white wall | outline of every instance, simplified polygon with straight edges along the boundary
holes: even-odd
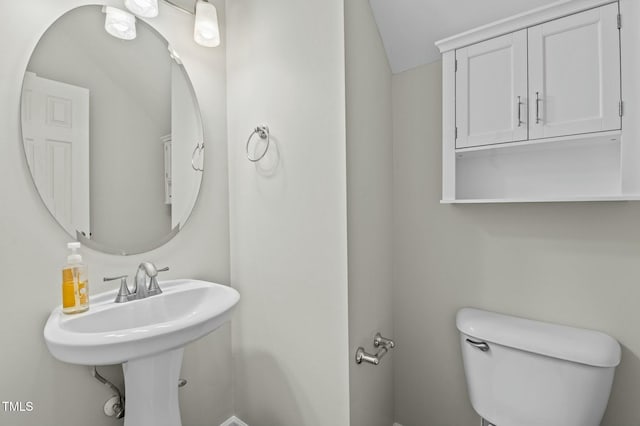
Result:
[[[2,273],[2,308],[0,312],[0,334],[3,340],[0,355],[0,394],[2,400],[32,401],[35,409],[31,413],[9,414],[0,409],[0,424],[31,425],[107,426],[120,423],[104,416],[102,406],[111,393],[91,377],[86,367],[65,364],[52,359],[45,346],[41,332],[50,310],[60,303],[60,269],[65,260],[67,235],[50,216],[32,184],[21,143],[19,109],[22,78],[31,53],[41,34],[55,19],[72,7],[87,4],[85,0],[33,1],[26,2],[3,2],[0,9],[2,16],[9,17],[0,28],[0,37],[5,41],[0,72],[0,158],[2,206],[0,210],[0,269]],[[113,288],[116,284],[106,285],[101,282],[103,276],[125,273],[133,274],[139,261],[147,260],[172,267],[166,278],[191,277],[229,284],[225,88],[225,50],[200,48],[192,42],[192,18],[167,6],[161,5],[161,16],[153,22],[172,42],[181,55],[197,92],[204,119],[205,138],[207,142],[206,167],[201,194],[193,215],[182,232],[164,247],[143,255],[127,257],[105,255],[85,249],[85,258],[90,266],[91,292],[98,292]],[[190,383],[180,391],[184,425],[216,425],[232,414],[231,379],[230,327],[225,327],[186,348],[182,374]],[[105,375],[122,382],[120,367],[105,368]],[[224,3],[216,2],[220,15],[224,16]]]
[[[617,338],[623,347],[622,362],[617,371],[609,406],[603,422],[604,426],[640,424],[640,358],[639,310],[640,284],[640,204],[636,202],[570,203],[494,205],[441,205],[441,63],[434,63],[393,76],[394,160],[394,335],[399,343],[395,355],[395,387],[396,421],[406,426],[435,425],[475,425],[479,423],[468,400],[454,318],[459,307],[471,306],[559,323],[601,330]]]
[[[347,298],[347,224],[346,212],[344,8],[342,0],[270,0],[234,0],[227,2],[229,155],[230,175],[231,283],[243,295],[233,322],[234,390],[236,414],[252,426],[340,426],[349,424],[349,369]],[[272,144],[268,158],[257,164],[247,161],[244,144],[252,130],[261,123],[270,126]]]
[[[346,71],[347,163],[349,292],[349,350],[351,426],[391,426],[394,418],[393,376],[394,350],[388,354],[379,366],[367,364],[357,365],[354,361],[356,348],[362,345],[369,353],[374,353],[373,338],[376,332],[381,332],[383,336],[393,338],[392,316],[392,145],[391,72],[383,46],[367,0],[347,0],[345,4]]]

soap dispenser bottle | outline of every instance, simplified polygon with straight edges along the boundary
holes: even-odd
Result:
[[[81,246],[79,242],[71,242],[66,245],[71,251],[67,258],[67,264],[63,267],[62,274],[62,311],[66,314],[73,314],[87,311],[89,308],[88,285],[88,273],[86,265],[82,261],[82,257],[78,252]]]

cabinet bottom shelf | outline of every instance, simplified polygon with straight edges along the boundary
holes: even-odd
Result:
[[[588,196],[584,196],[541,198],[512,198],[490,199],[455,199],[449,200],[443,199],[439,202],[442,204],[488,204],[511,203],[547,203],[570,202],[580,202],[623,201],[640,201],[640,194],[627,194],[623,195],[610,195]]]

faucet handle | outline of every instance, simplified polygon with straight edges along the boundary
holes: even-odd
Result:
[[[115,300],[115,303],[121,303],[129,301],[131,297],[131,293],[128,287],[127,282],[127,275],[121,275],[123,276],[111,277],[107,277],[103,278],[103,282],[107,282],[116,280],[120,279],[121,281],[120,288]]]
[[[103,278],[103,282],[106,282],[125,279],[129,276],[125,275],[121,275],[123,276],[109,277],[105,277]]]
[[[159,294],[163,293],[159,286],[156,276],[152,276],[150,280],[148,291],[148,296]],[[165,267],[161,269],[157,269],[157,272],[162,272],[169,271],[169,267]]]

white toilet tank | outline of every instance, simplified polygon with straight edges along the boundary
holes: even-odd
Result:
[[[616,367],[620,361],[621,349],[617,341],[604,333],[519,318],[471,308],[463,308],[457,314],[456,323],[461,335],[462,354],[469,395],[473,408],[484,419],[497,426],[599,426],[606,408]]]

